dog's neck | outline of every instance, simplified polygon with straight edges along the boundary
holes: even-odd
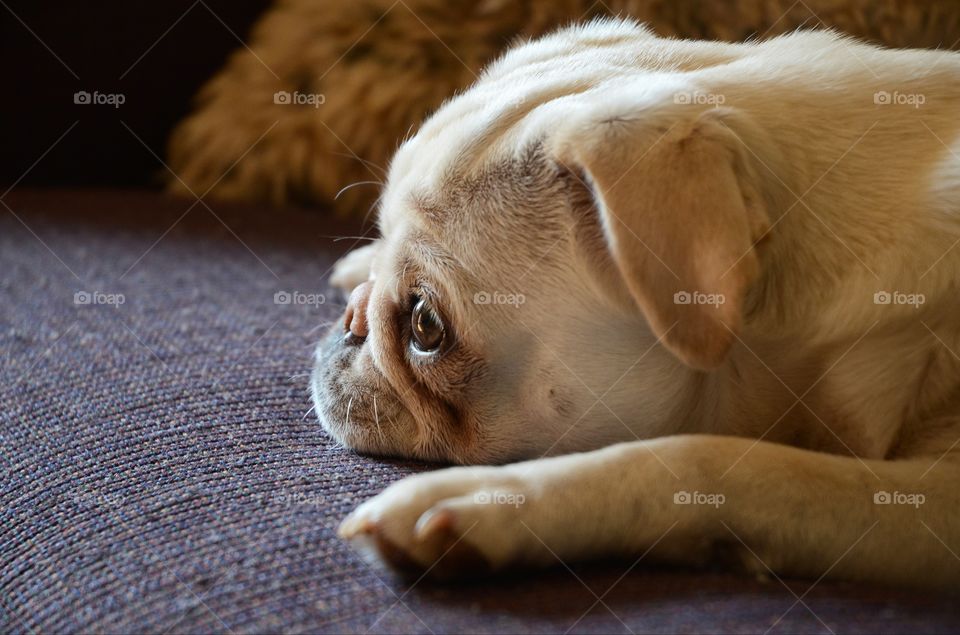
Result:
[[[687,383],[691,388],[691,400],[699,405],[692,417],[698,432],[755,437],[821,451],[871,458],[886,458],[898,452],[898,444],[923,422],[951,411],[949,405],[960,403],[960,360],[953,351],[960,350],[960,329],[954,317],[960,310],[960,301],[955,295],[946,298],[930,297],[930,304],[908,318],[884,313],[886,305],[876,305],[877,312],[862,323],[847,322],[848,333],[838,332],[835,323],[824,324],[821,332],[815,332],[820,320],[832,320],[835,312],[849,310],[843,306],[825,306],[812,324],[794,324],[780,316],[760,315],[748,320],[727,361],[719,369],[700,378],[692,369]]]
[[[706,379],[689,380],[705,407],[696,416],[697,426],[706,432],[756,436],[819,450],[875,457],[888,456],[915,422],[933,415],[960,390],[960,326],[955,317],[960,311],[960,294],[956,293],[956,272],[960,271],[960,248],[954,249],[960,230],[960,163],[946,151],[930,153],[919,147],[903,156],[927,156],[925,167],[906,166],[902,169],[951,175],[946,186],[924,196],[905,188],[887,187],[884,191],[852,190],[850,175],[869,170],[875,157],[868,148],[882,135],[864,135],[857,143],[858,152],[843,152],[850,144],[834,149],[831,155],[844,159],[815,173],[797,172],[810,139],[767,138],[752,128],[736,130],[750,148],[753,173],[767,177],[759,180],[773,227],[757,246],[762,271],[745,303],[745,325],[726,363]],[[885,300],[890,294],[919,298],[912,308]],[[953,139],[949,125],[940,121],[944,139]],[[925,141],[905,138],[907,146]]]

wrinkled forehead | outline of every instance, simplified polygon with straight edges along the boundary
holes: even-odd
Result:
[[[409,170],[393,170],[383,195],[379,215],[381,234],[388,240],[394,232],[405,230],[427,234],[456,252],[460,243],[483,243],[492,239],[502,242],[510,242],[524,232],[534,228],[549,233],[551,211],[565,192],[559,174],[560,168],[547,158],[540,143],[534,141],[521,148],[489,152],[468,162],[466,157],[453,157],[453,163],[442,163],[443,157],[435,157],[425,150],[422,161],[408,162]]]
[[[386,235],[397,226],[413,219],[427,231],[444,226],[449,227],[463,220],[464,215],[469,211],[476,221],[493,212],[492,207],[515,191],[517,182],[523,180],[525,174],[532,173],[543,167],[536,164],[534,147],[528,147],[522,152],[506,150],[502,147],[505,140],[500,140],[497,148],[486,148],[484,152],[473,152],[462,146],[470,142],[463,140],[457,141],[452,134],[448,140],[437,139],[423,142],[415,138],[403,146],[392,164],[381,202],[379,216],[382,233]]]
[[[382,201],[381,222],[388,231],[399,215],[405,215],[409,209],[428,212],[428,222],[447,220],[456,212],[467,208],[482,215],[485,210],[493,211],[498,203],[511,198],[529,198],[533,188],[549,184],[551,167],[543,148],[556,112],[562,108],[567,86],[555,87],[552,82],[538,90],[526,82],[499,82],[487,78],[467,92],[449,101],[427,120],[416,134],[401,145],[392,160]]]
[[[537,260],[545,250],[544,245],[556,244],[569,227],[557,211],[566,193],[561,171],[545,150],[546,140],[569,85],[555,86],[553,80],[542,80],[545,84],[488,79],[442,106],[413,137],[402,144],[391,163],[386,186],[382,194],[378,217],[382,237],[389,243],[427,237],[422,243],[437,245],[464,269],[488,283],[523,264],[524,259]],[[429,261],[429,250],[407,248],[415,260]],[[399,265],[399,253],[391,259]]]

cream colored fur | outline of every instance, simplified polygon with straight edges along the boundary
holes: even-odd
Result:
[[[338,439],[361,450],[470,463],[528,460],[504,466],[458,467],[404,479],[360,507],[340,528],[345,537],[370,540],[381,557],[440,573],[475,574],[478,564],[494,569],[614,555],[702,564],[729,546],[749,570],[777,575],[826,576],[951,590],[960,580],[960,293],[960,56],[953,53],[885,50],[827,33],[796,34],[761,43],[738,45],[663,39],[630,22],[606,21],[568,29],[514,49],[490,67],[471,89],[446,104],[396,153],[379,211],[382,239],[336,272],[346,288],[373,275],[361,306],[370,333],[343,373],[316,376],[313,387],[321,420]],[[395,326],[411,288],[433,287],[457,341],[451,352],[428,362],[408,359]],[[520,306],[499,306],[476,299],[486,292],[523,296]],[[353,420],[341,421],[340,389],[352,394]],[[468,382],[452,381],[464,366],[473,369]],[[318,374],[329,362],[327,348],[318,358]]]

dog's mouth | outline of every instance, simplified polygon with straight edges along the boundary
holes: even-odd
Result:
[[[337,442],[356,451],[380,455],[408,455],[413,448],[407,448],[405,441],[414,437],[411,431],[412,417],[402,406],[395,392],[374,367],[368,356],[362,355],[362,346],[343,345],[344,332],[335,326],[318,345],[315,354],[315,364],[311,375],[310,388],[317,417],[325,431]]]

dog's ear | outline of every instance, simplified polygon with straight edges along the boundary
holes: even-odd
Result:
[[[558,133],[555,154],[561,163],[583,177],[592,192],[593,208],[598,212],[607,247],[625,285],[654,332],[676,356],[695,369],[710,370],[723,362],[742,324],[745,297],[760,268],[753,244],[767,231],[768,218],[756,190],[751,185],[740,142],[723,121],[723,113],[716,109],[661,127],[639,119],[608,118],[573,121]]]

